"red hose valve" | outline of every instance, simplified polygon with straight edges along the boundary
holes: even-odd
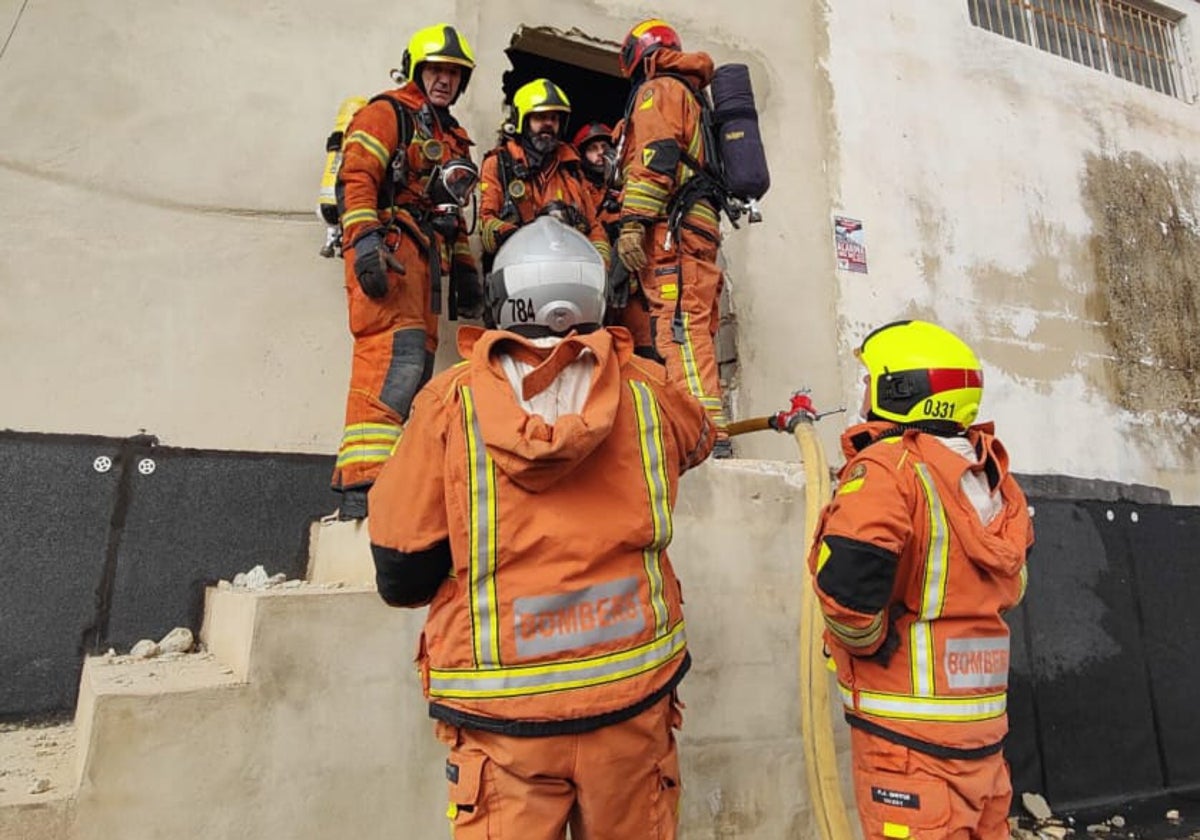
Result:
[[[799,422],[814,422],[822,416],[816,409],[812,402],[810,392],[806,390],[800,390],[792,394],[789,407],[775,414],[770,420],[771,427],[779,431],[793,432]]]

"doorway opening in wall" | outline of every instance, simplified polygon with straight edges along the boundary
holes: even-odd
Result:
[[[538,78],[546,78],[561,88],[570,100],[572,112],[565,134],[569,139],[586,122],[598,121],[613,127],[623,117],[630,90],[629,82],[620,73],[618,57],[619,44],[591,36],[575,28],[565,32],[549,27],[520,26],[514,33],[506,52],[512,68],[503,74],[502,83],[504,108],[510,107],[514,93],[523,85]],[[720,262],[726,278],[720,304],[720,322],[715,345],[727,417],[733,419],[738,375],[736,321],[730,294],[729,270],[722,256]]]

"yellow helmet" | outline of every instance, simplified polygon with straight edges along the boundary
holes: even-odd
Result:
[[[462,67],[462,80],[455,99],[465,91],[475,64],[473,52],[465,37],[449,24],[438,24],[420,30],[413,34],[402,57],[401,72],[407,79],[420,85],[419,75],[421,65],[426,62],[455,64]]]
[[[917,424],[939,431],[962,431],[977,418],[983,390],[983,372],[975,353],[956,335],[933,323],[915,320],[905,320],[891,323],[870,332],[855,353],[868,370],[869,405],[872,416],[904,424]]]
[[[513,105],[516,111],[518,133],[524,133],[526,117],[531,113],[558,112],[563,114],[559,127],[560,136],[564,135],[571,108],[569,100],[561,88],[544,78],[540,78],[526,84],[519,88],[513,96]]]

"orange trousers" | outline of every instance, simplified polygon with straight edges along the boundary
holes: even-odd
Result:
[[[654,349],[654,343],[651,328],[649,306],[643,294],[639,290],[632,293],[626,306],[613,311],[610,323],[624,327],[633,335],[635,349],[644,352]]]
[[[432,312],[430,268],[427,251],[411,237],[392,229],[384,241],[404,268],[404,274],[388,270],[389,291],[383,298],[371,299],[362,292],[354,273],[355,250],[350,246],[344,250],[345,280],[350,330],[354,338],[353,355],[343,435],[332,479],[333,490],[365,489],[371,485],[397,442],[416,391],[430,378],[438,337],[438,316]]]
[[[1009,768],[1002,753],[971,760],[937,758],[893,743],[871,734],[851,728],[851,740],[854,786],[864,840],[1008,840],[1010,833],[1007,820],[1012,797]]]
[[[629,720],[579,735],[516,737],[454,727],[438,721],[437,736],[451,748],[446,770],[449,781],[449,815],[455,840],[510,840],[562,840],[569,825],[572,840],[674,840],[677,836],[680,784],[677,750],[673,731],[681,721],[679,706],[668,696],[648,710]]]
[[[728,437],[724,431],[727,421],[724,413],[714,339],[719,325],[719,304],[724,277],[717,263],[718,244],[708,238],[687,228],[681,229],[679,238],[669,251],[664,247],[668,226],[659,222],[648,229],[645,243],[648,265],[639,272],[639,283],[649,305],[650,327],[654,346],[665,361],[668,378],[684,385],[701,403],[718,429],[718,437]],[[681,302],[682,328],[681,341],[677,343],[673,328],[677,302]]]

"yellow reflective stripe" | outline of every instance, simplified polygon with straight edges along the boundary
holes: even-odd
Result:
[[[685,339],[684,343],[678,345],[682,363],[689,391],[699,399],[704,399],[705,395],[695,358],[694,347],[690,330],[690,316],[685,311],[682,315]],[[713,409],[707,409],[711,414]]]
[[[851,648],[867,648],[874,644],[882,634],[883,628],[882,613],[878,613],[867,627],[859,628],[838,622],[826,616],[825,621],[827,627],[834,636],[845,646]]]
[[[935,694],[935,656],[932,626],[927,621],[917,620],[910,627],[910,664],[913,695],[929,698]]]
[[[1006,694],[981,695],[961,698],[929,697],[915,698],[909,696],[860,691],[857,700],[857,710],[876,716],[895,719],[958,722],[988,720],[1003,715],[1006,710]]]
[[[381,166],[387,167],[391,156],[390,152],[382,142],[364,130],[356,130],[346,138],[345,147],[356,142],[380,162]]]
[[[606,241],[594,242],[592,243],[594,247],[606,262],[611,258],[611,249],[609,243]]]
[[[376,209],[359,209],[348,211],[342,215],[342,223],[344,227],[349,227],[355,224],[363,222],[379,222],[379,217]]]
[[[885,821],[883,825],[883,831],[884,837],[894,840],[907,840],[910,836],[910,828],[905,825]]]
[[[668,610],[664,595],[664,583],[662,567],[662,553],[673,539],[673,525],[669,501],[669,484],[666,471],[666,459],[662,436],[662,426],[658,405],[648,385],[631,379],[628,383],[632,393],[639,434],[639,443],[644,477],[648,491],[653,531],[651,542],[643,550],[643,562],[649,585],[649,598],[655,619],[655,637],[661,636],[665,631],[668,619]]]
[[[337,458],[336,465],[339,468],[358,463],[379,463],[386,462],[395,447],[388,446],[381,448],[354,447],[345,449]]]
[[[706,224],[714,226],[718,225],[718,215],[705,202],[695,202],[685,217],[685,221],[699,221]]]
[[[368,434],[374,436],[394,438],[401,434],[402,428],[393,424],[371,423],[348,424],[344,429],[343,440],[356,435]]]
[[[1020,587],[1017,599],[1017,603],[1019,603],[1023,600],[1026,593],[1028,582],[1028,568],[1024,564],[1021,568],[1019,576]]]
[[[944,509],[926,464],[915,464],[915,469],[926,499],[929,515],[930,541],[926,558],[920,619],[931,620],[940,616],[943,608],[948,574],[948,527]]]
[[[496,545],[495,467],[484,443],[470,389],[464,385],[460,388],[464,409],[464,428],[467,447],[467,468],[470,534],[469,575],[469,590],[475,663],[480,666],[491,667],[500,665],[498,616],[495,585]]]
[[[626,184],[623,208],[626,212],[637,212],[649,215],[659,215],[663,212],[669,195],[668,191],[651,182],[645,181],[634,181]]]
[[[1003,715],[1006,710],[1006,693],[1001,693],[963,697],[940,697],[918,698],[906,695],[864,691],[855,692],[839,681],[838,689],[845,708],[887,718],[941,722],[965,722],[991,719]]]
[[[539,665],[490,668],[472,671],[430,669],[429,697],[484,699],[539,694],[595,686],[614,682],[656,669],[669,661],[687,646],[682,619],[668,633],[645,644],[615,654]]]

